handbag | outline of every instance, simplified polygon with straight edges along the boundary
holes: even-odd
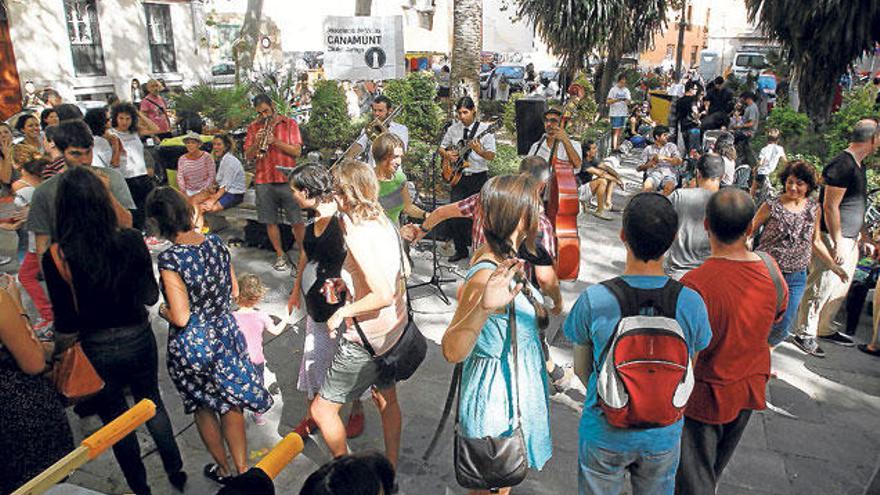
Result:
[[[523,433],[519,399],[519,392],[515,399],[515,427],[509,436],[470,438],[462,436],[461,431],[459,413],[460,406],[456,408],[456,419],[453,450],[455,475],[459,485],[468,489],[491,490],[515,486],[522,482],[527,475],[528,465],[525,442]],[[511,387],[511,397],[519,382],[518,371],[516,312],[512,301],[508,309],[511,346],[514,363],[514,380]],[[456,367],[455,373],[458,377],[458,394],[460,403],[461,389],[460,384],[461,366],[460,362]]]
[[[365,348],[380,368],[382,377],[387,378],[393,377],[395,382],[407,380],[412,376],[424,360],[426,356],[427,348],[426,340],[412,318],[412,310],[407,293],[407,315],[408,321],[399,339],[385,354],[377,355],[359,324],[356,318],[352,318],[354,326]],[[404,256],[404,248],[398,230],[392,225],[398,240],[400,251],[401,275],[401,283],[405,292],[407,271]]]
[[[96,394],[104,388],[105,384],[85,354],[79,341],[75,343],[63,351],[56,358],[52,368],[49,372],[50,381],[54,384],[58,392],[71,404]],[[53,244],[50,248],[53,261],[61,276],[67,283],[70,289],[75,311],[78,312],[78,303],[70,272],[59,251],[58,246]]]

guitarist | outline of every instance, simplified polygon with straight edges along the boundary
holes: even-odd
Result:
[[[494,133],[485,133],[477,140],[473,140],[462,156],[466,161],[461,180],[451,188],[451,201],[456,202],[479,192],[488,178],[488,163],[495,158],[496,147]],[[441,142],[439,153],[444,163],[453,163],[459,159],[459,155],[455,150],[456,146],[468,142],[489,125],[477,121],[476,105],[470,96],[463,96],[456,104],[457,121],[447,130]],[[455,246],[455,253],[447,261],[454,262],[469,258],[468,249],[471,239],[472,220],[463,218],[450,219],[449,227]]]

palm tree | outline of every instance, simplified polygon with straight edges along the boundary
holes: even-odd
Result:
[[[454,0],[453,15],[453,41],[451,65],[451,99],[454,101],[464,95],[469,95],[478,103],[480,92],[479,72],[480,68],[480,53],[482,49],[482,0]]]
[[[757,20],[759,26],[773,38],[779,41],[796,71],[801,104],[817,128],[828,120],[837,82],[848,66],[880,40],[880,2],[873,0],[745,0],[751,22]]]
[[[528,19],[536,28],[552,52],[563,60],[563,65],[570,74],[585,66],[588,56],[594,53],[601,55],[605,61],[598,70],[594,84],[597,89],[595,95],[598,103],[604,108],[605,98],[614,78],[621,57],[628,52],[641,51],[649,47],[655,34],[666,26],[667,9],[680,7],[680,0],[518,0],[518,14]]]

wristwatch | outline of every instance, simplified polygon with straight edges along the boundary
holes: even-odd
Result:
[[[419,223],[419,227],[422,232],[426,234],[430,232],[430,229],[426,228],[424,224],[424,223],[420,224]]]

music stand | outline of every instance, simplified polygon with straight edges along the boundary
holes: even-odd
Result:
[[[432,266],[432,277],[427,281],[407,286],[407,290],[428,286],[436,289],[437,294],[446,305],[450,304],[449,298],[445,293],[441,284],[454,282],[456,279],[440,277],[440,268],[437,251],[437,239],[436,232],[432,232],[431,238]],[[431,172],[430,176],[431,192],[431,208],[433,212],[437,207],[436,178],[436,160],[439,155],[439,151],[435,150],[431,158]]]

